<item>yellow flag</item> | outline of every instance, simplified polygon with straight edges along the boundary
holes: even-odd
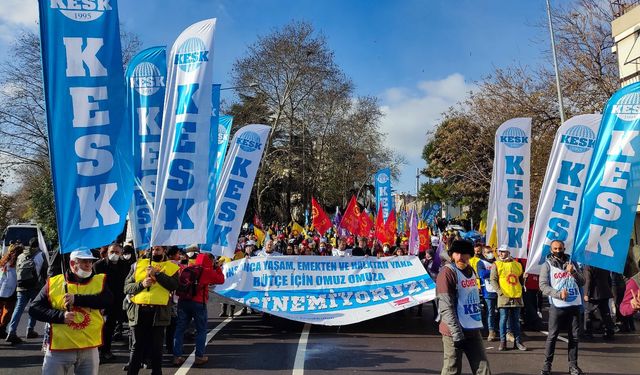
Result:
[[[495,249],[496,249],[498,245],[497,242],[497,223],[494,223],[492,232],[488,242],[488,245]]]
[[[478,229],[480,233],[485,234],[486,234],[487,224],[486,226],[486,222],[484,219],[480,221],[479,227]]]
[[[257,227],[254,226],[254,234],[256,235],[258,244],[257,245],[258,248],[262,247],[263,242],[264,244],[265,236],[265,232]]]
[[[304,228],[296,222],[294,220],[291,227],[292,231],[296,231],[298,235],[299,234],[303,234],[304,232]]]

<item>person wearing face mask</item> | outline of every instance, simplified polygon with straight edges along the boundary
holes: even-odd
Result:
[[[481,289],[485,301],[488,333],[487,341],[491,342],[495,340],[496,336],[497,306],[497,300],[498,296],[490,281],[491,272],[494,267],[495,258],[493,250],[490,246],[483,246],[483,258],[477,263],[478,275],[481,281]]]
[[[578,367],[578,340],[579,318],[581,311],[582,300],[580,289],[584,284],[585,280],[577,265],[565,253],[564,241],[555,240],[550,243],[551,252],[541,266],[539,282],[540,289],[543,295],[548,296],[550,302],[548,328],[548,335],[545,346],[545,360],[540,375],[550,375],[557,340],[560,330],[568,330],[568,351],[569,371],[571,375],[581,375],[585,373]]]
[[[107,257],[99,260],[93,266],[95,274],[102,274],[106,275],[106,283],[109,289],[113,294],[113,302],[105,311],[106,319],[103,331],[104,343],[100,350],[101,362],[113,360],[114,356],[111,351],[113,336],[117,323],[125,319],[122,307],[123,301],[125,297],[124,292],[124,283],[130,268],[122,259],[122,249],[119,244],[115,243],[108,246]]]
[[[135,250],[133,246],[127,244],[123,246],[122,263],[127,265],[128,268],[133,264],[136,262],[135,254]]]
[[[503,351],[507,349],[507,329],[510,328],[515,338],[514,347],[521,351],[526,351],[527,347],[522,343],[519,319],[520,314],[520,310],[523,306],[522,295],[522,282],[523,270],[522,265],[511,257],[507,245],[503,244],[498,249],[498,257],[491,271],[490,280],[491,287],[495,290],[498,296],[497,303],[500,319],[500,342],[498,350]]]
[[[193,244],[191,245],[185,249],[187,257],[188,257],[189,261],[188,260],[188,265],[194,265],[198,254],[200,253],[199,248],[197,244]]]
[[[386,257],[391,255],[390,244],[385,242],[383,245],[382,250],[383,254],[380,256],[385,257]]]
[[[125,282],[124,292],[130,296],[131,303],[126,311],[133,338],[133,349],[130,354],[128,370],[129,375],[138,374],[142,358],[146,348],[150,348],[152,374],[161,374],[164,334],[165,327],[170,324],[172,312],[170,301],[171,293],[177,289],[179,281],[178,265],[166,259],[164,246],[153,246],[150,258],[139,260],[132,268]]]
[[[491,374],[489,364],[484,347],[481,332],[483,327],[479,293],[476,282],[476,275],[469,263],[470,257],[474,254],[472,243],[462,240],[453,240],[448,249],[448,254],[451,260],[439,272],[436,282],[436,293],[438,301],[438,311],[441,318],[438,331],[442,334],[443,350],[443,365],[441,374],[460,374],[462,370],[462,355],[466,355],[473,374],[478,375]]]
[[[103,316],[101,310],[106,309],[111,305],[113,297],[105,280],[105,275],[92,273],[93,260],[97,260],[86,247],[71,252],[69,267],[66,273],[51,277],[33,302],[28,314],[37,320],[49,323],[49,330],[45,344],[45,353],[42,371],[42,375],[68,373],[71,369],[74,374],[97,374],[99,363],[98,347],[102,345]]]

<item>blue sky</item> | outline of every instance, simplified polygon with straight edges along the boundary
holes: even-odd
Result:
[[[334,51],[336,62],[354,82],[357,95],[377,96],[385,116],[380,126],[386,134],[385,144],[404,156],[408,162],[394,187],[396,191],[415,193],[415,170],[426,166],[420,156],[428,132],[437,124],[442,112],[465,97],[476,81],[491,73],[494,68],[518,63],[528,65],[547,64],[548,32],[545,27],[535,26],[546,22],[545,0],[512,1],[436,0],[219,0],[119,0],[119,18],[127,29],[139,35],[144,47],[159,45],[171,45],[183,29],[193,23],[206,18],[217,17],[216,46],[214,61],[217,81],[228,87],[232,65],[260,35],[265,35],[293,20],[306,20],[326,36],[329,48]],[[37,15],[37,0],[0,0],[0,57],[6,51],[17,30],[24,28],[36,29]]]

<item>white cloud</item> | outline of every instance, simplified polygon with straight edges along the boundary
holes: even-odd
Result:
[[[416,168],[423,168],[425,164],[421,157],[422,151],[427,139],[427,133],[432,130],[442,118],[442,114],[451,106],[465,99],[474,86],[466,82],[461,74],[456,73],[440,80],[418,82],[415,87],[411,88],[396,87],[387,89],[382,96],[383,104],[380,108],[385,115],[381,124],[381,130],[386,133],[386,145],[406,158],[408,163],[403,168],[401,176],[396,188],[397,192],[409,192],[415,195],[415,176]]]
[[[38,4],[37,0],[0,0],[0,39],[5,42],[11,41],[15,36],[15,32],[19,29],[24,28],[33,29],[37,29],[38,13]]]

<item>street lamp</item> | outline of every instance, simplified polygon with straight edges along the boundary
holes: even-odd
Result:
[[[228,87],[220,88],[220,91],[229,90],[237,90],[241,89],[254,88],[258,87],[258,84],[256,83],[252,83],[249,85],[244,86],[240,86]]]

